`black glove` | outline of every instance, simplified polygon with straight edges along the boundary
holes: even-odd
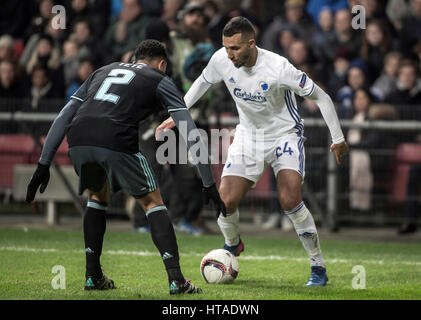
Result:
[[[45,165],[38,163],[38,166],[31,179],[29,183],[27,188],[26,201],[30,204],[34,199],[39,186],[41,185],[40,189],[40,193],[44,192],[46,188],[50,178],[49,165]]]
[[[203,190],[204,198],[204,203],[209,205],[209,201],[212,200],[216,207],[216,217],[218,218],[221,212],[224,217],[226,217],[226,208],[224,203],[221,199],[218,191],[215,184],[212,185],[207,187],[203,187],[202,192]]]

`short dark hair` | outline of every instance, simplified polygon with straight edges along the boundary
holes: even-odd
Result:
[[[157,58],[162,58],[168,61],[168,57],[167,52],[165,48],[159,41],[150,39],[149,39],[142,41],[136,48],[133,57],[133,61],[144,60],[151,60]]]
[[[237,17],[232,18],[225,26],[223,30],[223,36],[230,37],[238,33],[255,35],[255,31],[253,26],[251,22],[246,18],[241,16],[237,16]]]

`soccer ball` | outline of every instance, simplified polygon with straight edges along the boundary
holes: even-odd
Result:
[[[234,281],[238,274],[239,270],[239,265],[238,261],[234,255],[230,252],[224,249],[215,249],[208,252],[203,258],[201,262],[200,269],[202,276],[207,283],[214,284],[230,283]]]

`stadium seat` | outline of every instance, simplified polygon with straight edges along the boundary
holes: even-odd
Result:
[[[390,202],[395,205],[401,204],[405,201],[407,193],[407,187],[409,176],[409,172],[412,164],[421,163],[421,144],[411,143],[403,143],[397,146],[395,158],[396,162],[390,197]],[[421,195],[421,189],[420,191],[420,197]]]
[[[65,137],[63,141],[59,147],[55,155],[54,159],[57,163],[59,165],[71,165],[71,161],[68,155],[68,145],[66,137]],[[46,137],[42,137],[41,140],[42,144],[44,144]]]
[[[15,164],[36,164],[40,158],[41,148],[36,144],[31,136],[26,134],[4,134],[0,136],[0,192],[4,192],[5,190],[13,188],[13,169]],[[70,165],[71,163],[70,159],[68,156],[68,146],[67,141],[65,138],[64,140],[58,149],[54,160],[60,165]],[[45,137],[41,137],[41,142],[45,143]]]
[[[403,143],[399,145],[398,146],[396,152],[396,161],[399,163],[405,163],[410,164],[421,163],[421,144],[411,143]]]
[[[4,192],[4,190],[13,188],[13,169],[15,164],[21,164],[30,163],[31,156],[35,151],[35,144],[33,140],[29,135],[21,134],[11,134],[9,135],[5,134],[0,136],[0,192]]]

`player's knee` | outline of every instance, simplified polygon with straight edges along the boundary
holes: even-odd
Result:
[[[238,202],[233,199],[230,197],[225,197],[221,195],[221,198],[225,205],[227,212],[228,213],[232,213],[236,210],[238,206]]]
[[[281,205],[284,211],[289,211],[295,208],[300,204],[302,200],[301,197],[288,193],[283,193],[285,194],[281,194],[280,199]]]

